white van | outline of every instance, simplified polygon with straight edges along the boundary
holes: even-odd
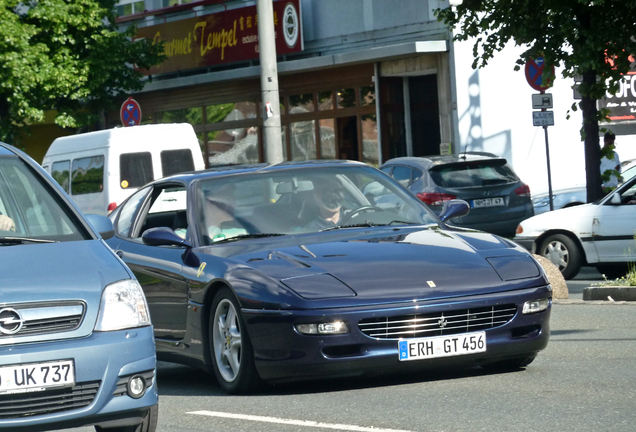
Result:
[[[204,169],[205,165],[196,135],[191,125],[187,123],[177,124],[155,124],[116,128],[56,138],[50,146],[41,164],[71,196],[84,213],[107,214],[113,210],[126,198],[140,187],[153,180],[181,172]]]

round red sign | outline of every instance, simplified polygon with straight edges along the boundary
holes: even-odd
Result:
[[[121,121],[124,126],[132,126],[141,124],[142,114],[141,107],[137,101],[131,97],[130,97],[125,100],[121,106],[120,113],[120,117]]]
[[[543,57],[529,58],[525,66],[525,74],[527,81],[532,88],[539,91],[543,91],[551,87],[554,77],[554,66],[548,66],[549,70],[547,74],[543,72],[546,68],[546,64]]]

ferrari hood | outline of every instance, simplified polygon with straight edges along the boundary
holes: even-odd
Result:
[[[546,283],[542,272],[532,257],[513,243],[496,236],[478,232],[458,232],[433,229],[398,229],[385,228],[381,229],[340,231],[312,236],[297,236],[296,240],[303,239],[307,241],[288,245],[283,240],[278,247],[261,248],[244,253],[239,252],[232,257],[262,274],[280,281],[305,299],[321,299],[339,297],[355,297],[381,300],[391,298],[434,298],[459,296],[469,292],[473,294],[501,291],[517,287],[535,287]]]

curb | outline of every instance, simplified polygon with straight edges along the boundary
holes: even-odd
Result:
[[[614,302],[621,301],[636,301],[636,287],[626,286],[610,286],[606,287],[587,287],[583,289],[583,301],[597,300]]]

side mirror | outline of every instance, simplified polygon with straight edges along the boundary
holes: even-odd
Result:
[[[611,200],[609,202],[613,205],[621,205],[622,203],[621,197],[619,193],[614,193],[610,199]]]
[[[108,239],[114,236],[114,228],[111,220],[107,217],[102,215],[92,214],[88,214],[84,216],[88,222],[94,230],[100,234],[103,239]]]
[[[468,214],[470,210],[470,206],[466,201],[457,199],[453,199],[445,202],[439,216],[442,222],[444,222],[452,218],[464,216]]]
[[[171,229],[167,227],[158,227],[154,228],[151,228],[143,232],[142,237],[142,241],[146,244],[153,246],[170,246],[191,247],[192,245],[188,241],[181,238]]]

